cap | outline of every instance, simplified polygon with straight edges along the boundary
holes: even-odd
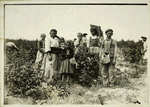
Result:
[[[110,31],[114,32],[113,31],[112,29],[108,29],[104,32],[106,33]]]
[[[147,39],[147,37],[141,36],[141,38],[146,39]]]

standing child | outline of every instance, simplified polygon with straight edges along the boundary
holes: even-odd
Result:
[[[83,33],[83,38],[82,36],[83,44],[83,45],[87,47],[87,36],[86,38],[87,34],[88,33]]]
[[[102,55],[106,55],[107,57],[105,58],[109,58],[110,62],[109,60],[106,64],[105,62],[106,61],[102,59],[104,58],[101,59],[102,67],[101,74],[103,78],[103,86],[105,87],[109,86],[113,86],[115,85],[114,82],[115,82],[114,80],[114,76],[113,71],[115,68],[115,66],[117,58],[117,41],[113,39],[112,40],[113,30],[111,29],[107,29],[105,32],[105,33],[107,37],[103,42],[102,45]]]
[[[99,30],[98,27],[99,26],[91,25],[91,27],[90,31],[92,36],[90,36],[88,43],[88,45],[87,45],[89,48],[91,53],[98,54],[99,55],[99,59],[101,59],[101,55],[102,45],[101,46],[103,39],[103,35],[101,35],[97,32],[100,32],[100,28]],[[97,71],[95,71],[95,75],[97,75],[96,78],[98,78],[101,74],[101,65],[99,62],[99,70]]]
[[[39,41],[38,42],[37,46],[38,50],[35,63],[36,63],[40,64],[42,61],[44,56],[45,50],[45,41],[46,35],[45,34],[41,34],[40,37],[41,37]]]
[[[70,79],[70,74],[73,74],[73,69],[72,71],[71,65],[69,60],[73,57],[73,51],[70,47],[70,45],[68,42],[65,47],[65,40],[63,39],[61,39],[60,44],[60,46],[62,50],[60,54],[61,67],[60,68],[60,73],[62,76],[62,81],[65,81],[65,76],[68,83]]]

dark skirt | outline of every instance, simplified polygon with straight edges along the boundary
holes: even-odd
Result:
[[[74,69],[71,65],[69,59],[67,59],[61,62],[60,73],[63,74],[63,73],[72,74],[74,73]]]

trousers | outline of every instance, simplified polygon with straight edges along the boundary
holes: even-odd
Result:
[[[115,68],[115,64],[114,64],[111,62],[107,64],[101,64],[101,75],[103,78],[103,85],[105,86],[110,84],[114,84],[114,76],[113,71]]]

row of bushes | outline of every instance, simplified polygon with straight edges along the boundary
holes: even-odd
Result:
[[[39,69],[35,70],[32,65],[34,63],[36,56],[37,50],[36,45],[36,41],[23,40],[19,39],[20,40],[8,40],[6,41],[11,41],[15,43],[18,47],[19,49],[19,53],[12,52],[6,53],[6,58],[7,58],[5,66],[5,83],[9,91],[10,91],[16,94],[20,94],[23,96],[34,96],[34,98],[38,98],[37,96],[45,95],[44,98],[47,98],[52,96],[51,94],[54,93],[62,97],[66,96],[69,94],[68,90],[64,88],[66,85],[66,83],[63,87],[61,81],[59,74],[54,77],[54,82],[55,82],[54,86],[58,88],[54,89],[49,87],[45,88],[42,88],[42,83],[45,82],[43,75],[40,71]],[[79,64],[74,74],[74,81],[84,86],[90,86],[93,84],[94,80],[98,80],[98,84],[102,84],[102,79],[97,77],[98,73],[99,73],[98,68],[99,70],[99,59],[97,54],[93,54],[89,52],[88,48],[84,47],[80,47],[78,52],[75,57],[76,57],[78,64]],[[141,57],[137,55],[141,54],[136,52],[140,50],[139,48],[140,44],[138,42],[136,43],[131,41],[131,44],[127,45],[124,45],[120,47],[122,49],[123,53],[127,55],[128,56],[124,56],[127,57],[130,62],[138,61]],[[118,70],[116,70],[115,72],[114,70],[116,81],[116,85],[120,85],[122,84],[129,83],[128,76],[128,75]],[[132,54],[134,55],[136,59],[133,59],[133,56],[130,55]],[[71,42],[73,48],[73,41],[68,41]],[[134,47],[138,47],[138,49],[132,48]],[[47,90],[51,90],[51,91],[47,91]],[[131,59],[128,58],[130,57]]]

